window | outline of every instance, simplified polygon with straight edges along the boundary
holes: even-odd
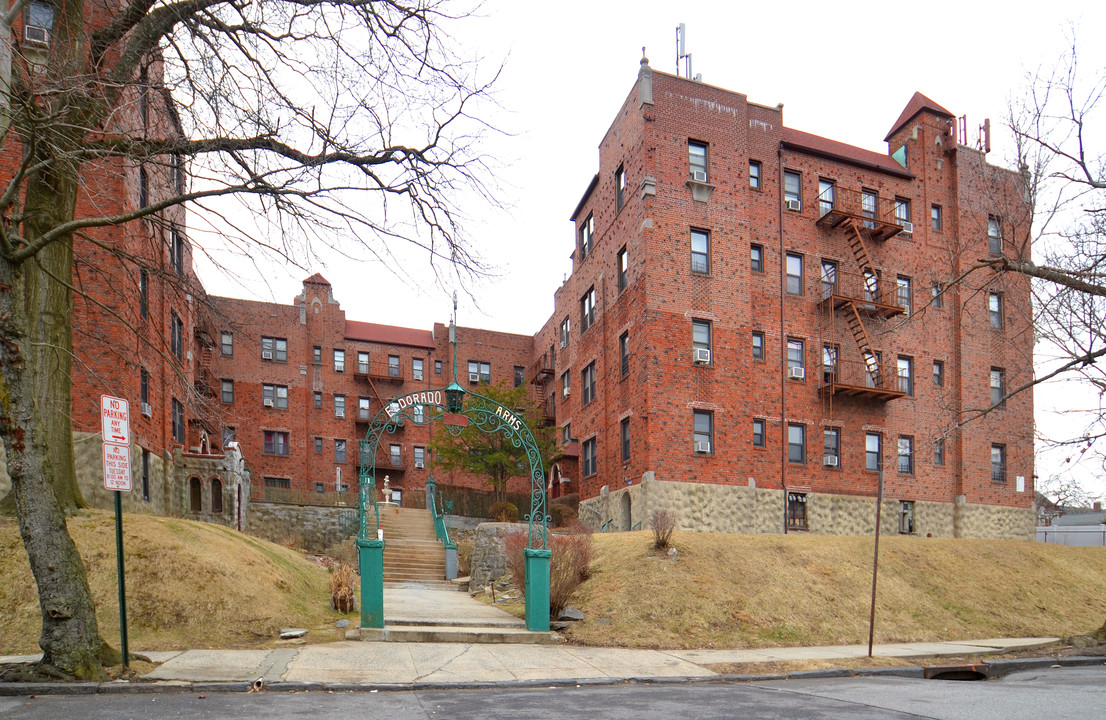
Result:
[[[823,259],[821,262],[821,267],[822,299],[827,299],[838,292],[838,266],[835,261]]]
[[[338,418],[345,418],[346,397],[342,395],[334,395],[334,415]]]
[[[701,182],[705,183],[709,181],[707,154],[707,144],[694,141],[688,141],[689,157],[689,170],[691,179],[697,182]]]
[[[562,397],[567,398],[570,393],[570,371],[565,371],[561,377]]]
[[[905,314],[909,316],[912,312],[912,287],[910,278],[903,276],[896,277],[896,297],[897,305],[905,310]]]
[[[182,404],[178,400],[173,399],[171,404],[172,412],[172,437],[175,442],[183,444],[185,441],[185,434],[184,409]]]
[[[940,309],[943,305],[943,289],[940,283],[935,282],[932,287],[932,300],[931,304],[933,308]]]
[[[823,358],[822,362],[823,368],[823,380],[824,384],[829,385],[836,382],[838,367],[838,360],[840,353],[840,345],[827,343],[823,347]]]
[[[787,526],[789,530],[808,530],[807,513],[807,495],[804,493],[788,492],[787,497]]]
[[[140,402],[144,405],[149,405],[149,373],[144,367],[140,371]]]
[[[788,462],[795,464],[805,464],[806,460],[806,449],[805,426],[801,424],[792,423],[788,423]]]
[[[749,163],[749,177],[750,187],[758,190],[762,188],[762,164],[758,161],[751,161]]]
[[[280,478],[264,477],[264,484],[266,488],[283,489],[290,489],[290,478]]]
[[[441,375],[443,366],[441,360],[435,360],[434,365],[434,371],[436,375]]]
[[[754,447],[766,447],[766,420],[757,418],[752,421],[752,441]]]
[[[944,383],[944,365],[943,361],[937,361],[935,360],[933,364],[933,384],[937,387],[943,387]]]
[[[765,360],[765,336],[763,332],[755,331],[752,334],[752,356],[754,360],[762,361]]]
[[[218,478],[213,478],[210,483],[211,487],[211,510],[213,514],[221,514],[223,510],[222,483]]]
[[[1005,445],[997,444],[992,444],[991,449],[991,478],[993,482],[1006,482],[1006,449]]]
[[[525,367],[515,365],[517,366],[513,366],[513,371],[514,387],[518,387],[524,384],[525,380]],[[421,367],[419,371],[421,379]]]
[[[24,39],[29,42],[40,43],[49,43],[54,25],[55,13],[55,6],[51,3],[32,0],[26,6],[24,13]]]
[[[882,351],[866,352],[861,354],[865,364],[866,384],[867,387],[882,387],[884,379],[882,369]],[[876,379],[877,373],[880,377],[881,383],[877,384]]]
[[[468,361],[469,382],[491,383],[490,372],[490,363],[472,360]]]
[[[822,217],[834,209],[835,202],[834,197],[835,185],[833,180],[819,179],[819,216]]]
[[[899,526],[899,530],[900,534],[912,534],[915,532],[914,525],[914,501],[900,501]]]
[[[865,218],[864,227],[868,229],[875,229],[875,223],[871,221],[876,219],[878,203],[878,195],[875,191],[864,189],[861,195],[861,215]]]
[[[566,317],[562,322],[560,328],[560,333],[561,341],[560,346],[563,348],[567,346],[570,337],[571,327],[570,318]]]
[[[315,491],[320,494],[324,492],[324,484],[322,483],[316,483],[315,486]]]
[[[263,406],[268,407],[274,407],[278,409],[288,409],[288,388],[285,386],[280,386],[267,384],[263,384]]]
[[[314,442],[315,452],[321,454],[323,451],[323,438],[319,437],[315,437]]]
[[[345,463],[347,460],[347,443],[345,439],[334,439],[335,463]]]
[[[898,441],[898,472],[904,474],[912,474],[914,470],[913,436],[899,436]]]
[[[392,378],[401,378],[400,363],[400,357],[396,355],[388,355],[388,376]]]
[[[170,255],[170,264],[179,276],[183,276],[184,272],[184,242],[183,237],[179,229],[175,224],[170,223],[170,245],[169,249]]]
[[[629,343],[628,332],[624,332],[619,338],[620,374],[621,372],[621,377],[627,377],[629,370]]]
[[[898,356],[897,364],[898,390],[909,396],[913,396],[913,359],[908,357]]]
[[[1001,255],[1003,251],[1002,246],[1002,230],[1001,221],[996,216],[988,216],[987,224],[988,250],[990,255],[995,256]]]
[[[693,450],[698,453],[713,453],[713,413],[710,411],[696,410],[693,413]]]
[[[1002,303],[1002,295],[998,293],[989,293],[988,298],[989,317],[990,327],[997,329],[1002,329],[1004,324],[1003,320]]]
[[[562,428],[562,443],[566,444],[574,441],[572,437],[571,430],[571,423],[566,423]]]
[[[287,362],[287,343],[286,339],[266,337],[262,337],[261,341],[262,359],[280,362]]]
[[[618,277],[618,289],[621,291],[627,287],[628,281],[628,257],[626,248],[624,247],[619,250],[617,255]]]
[[[189,481],[190,511],[194,513],[202,512],[202,486],[200,478],[192,477]]]
[[[171,315],[171,351],[173,356],[179,361],[183,361],[183,323],[174,311]]]
[[[1002,401],[1006,394],[1005,383],[1005,371],[1000,368],[990,368],[990,399],[992,405],[999,405]]]
[[[412,361],[412,380],[421,381],[424,379],[424,359],[414,358]],[[516,387],[521,384],[518,380],[517,367],[516,370]]]
[[[371,413],[370,398],[366,397],[358,397],[358,419],[363,420],[370,420],[372,417]]]
[[[402,447],[398,444],[391,444],[389,448],[389,460],[392,467],[402,467]]]
[[[616,209],[620,211],[623,206],[625,201],[625,174],[624,167],[620,165],[615,172],[616,200]]]
[[[358,352],[357,357],[357,374],[366,375],[369,373],[369,352]]]
[[[579,243],[580,261],[583,261],[591,252],[593,246],[594,236],[594,218],[592,214],[589,214],[579,229]]]
[[[620,424],[621,446],[622,460],[624,463],[630,460],[630,418],[624,418]]]
[[[863,269],[864,286],[863,291],[864,300],[872,302],[876,302],[880,300],[880,289],[881,275],[879,270],[874,272],[869,269]]]
[[[314,365],[321,365],[322,361],[322,350],[321,346],[314,346],[312,349],[312,359]]]
[[[938,205],[931,205],[931,229],[937,231],[941,231],[943,227],[942,208]]]
[[[934,466],[941,466],[945,465],[945,442],[944,438],[937,438],[934,442]]]
[[[335,372],[345,372],[345,351],[340,349],[333,349],[333,364]]]
[[[148,173],[144,165],[139,167],[139,208],[147,208],[149,204],[149,184]]]
[[[824,452],[823,465],[829,467],[838,467],[841,455],[840,451],[841,429],[836,427],[826,427],[824,430]]]
[[[805,369],[805,355],[804,340],[795,338],[788,338],[787,343],[787,354],[788,374],[790,378],[801,379],[804,373],[796,371],[801,371]]]
[[[225,404],[233,404],[234,400],[234,382],[230,379],[223,379],[221,382],[221,401]]]
[[[595,288],[591,286],[581,299],[580,303],[581,311],[581,332],[586,332],[591,325],[596,321],[597,311],[597,294]]]
[[[145,269],[141,269],[139,279],[140,301],[140,317],[144,319],[148,318],[149,312],[149,291],[148,293],[149,283],[148,273]]]
[[[706,274],[710,272],[709,249],[710,241],[710,237],[708,232],[701,230],[691,229],[691,271],[694,273]]]
[[[751,244],[751,253],[750,268],[752,272],[764,273],[764,255],[763,246],[756,244]]]
[[[413,456],[415,468],[422,469],[420,468],[425,468],[426,462],[426,448],[421,446],[415,446],[413,449]]]
[[[710,363],[711,341],[711,322],[704,320],[692,320],[692,327],[693,353],[693,360],[697,363]],[[699,351],[705,351],[705,355]]]
[[[315,392],[313,396],[313,404],[315,408],[322,408],[322,392]]]
[[[904,227],[911,220],[910,201],[904,198],[896,197],[894,203],[894,215],[896,224]]]
[[[876,471],[881,470],[881,435],[878,433],[866,433],[865,438],[865,470]]]
[[[170,181],[175,193],[182,196],[186,191],[186,184],[184,160],[183,156],[178,153],[172,153],[170,163]]]
[[[582,449],[583,453],[583,476],[588,477],[597,474],[596,438],[592,438],[584,441]]]
[[[232,426],[222,426],[222,447],[225,448],[229,447],[230,443],[236,442],[236,429]]]
[[[142,449],[141,456],[141,479],[142,497],[144,501],[150,501],[150,488],[149,484],[150,472],[150,453],[147,449]]]
[[[799,295],[803,295],[803,259],[801,255],[790,253],[786,253],[786,291],[788,294]]]
[[[801,175],[797,172],[788,170],[784,172],[784,193],[785,207],[790,210],[801,210]]]
[[[596,395],[596,372],[595,363],[591,362],[582,372],[582,401],[585,406],[594,400]]]

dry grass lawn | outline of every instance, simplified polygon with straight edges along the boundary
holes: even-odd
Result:
[[[577,592],[571,603],[587,615],[565,633],[574,642],[588,645],[651,648],[728,648],[867,643],[872,565],[872,538],[807,535],[736,535],[677,532],[674,537],[678,560],[653,553],[650,531],[595,535],[592,576]],[[1066,636],[1091,632],[1106,620],[1106,549],[1065,547],[1033,542],[884,537],[881,544],[875,642],[899,642],[1029,636]]]
[[[342,639],[344,631],[334,631],[334,621],[346,616],[356,626],[356,614],[342,615],[329,610],[328,571],[304,558],[302,553],[216,525],[177,519],[125,514],[123,519],[129,641],[131,651],[259,645],[275,641],[280,627],[302,627],[310,630],[307,640]],[[37,594],[14,519],[0,518],[0,604],[4,614],[0,629],[0,654],[35,654],[41,626]],[[70,519],[68,526],[86,564],[102,636],[118,648],[119,632],[114,520],[114,514],[90,510]]]

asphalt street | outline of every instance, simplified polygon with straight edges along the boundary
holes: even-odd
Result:
[[[86,720],[136,720],[154,718],[298,720],[304,718],[330,718],[380,720],[426,720],[432,718],[479,718],[483,720],[534,718],[637,720],[649,718],[710,720],[716,718],[906,719],[971,720],[1038,718],[1083,720],[1103,716],[1103,689],[1106,685],[1106,666],[1032,670],[985,682],[957,682],[886,677],[732,683],[665,684],[516,689],[484,689],[396,692],[217,693],[205,696],[192,693],[172,693],[0,698],[0,720],[57,720],[65,717]]]

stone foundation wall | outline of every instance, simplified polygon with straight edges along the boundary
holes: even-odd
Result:
[[[358,531],[358,509],[356,505],[347,507],[310,506],[273,502],[249,502],[248,524],[245,529],[249,534],[278,543],[284,543],[294,537],[297,546],[312,552],[319,552],[356,535]]]
[[[527,523],[483,522],[476,529],[473,552],[470,562],[470,591],[475,591],[493,583],[507,572],[507,567],[504,537],[511,532],[527,532]]]
[[[657,480],[647,472],[640,483],[582,501],[579,515],[582,522],[593,530],[622,531],[633,529],[650,530],[649,518],[654,508],[665,508],[677,515],[677,530],[696,532],[759,533],[782,533],[784,529],[785,493],[777,489],[685,483]],[[1031,509],[918,501],[914,506],[914,534],[938,537],[962,537],[1029,540],[1035,536],[1035,515]],[[872,535],[875,527],[875,498],[810,493],[807,497],[808,532],[831,535]],[[899,533],[900,504],[897,499],[885,499],[881,513],[881,533]]]

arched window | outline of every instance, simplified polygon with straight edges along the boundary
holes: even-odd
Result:
[[[220,479],[216,478],[212,478],[210,482],[211,492],[211,510],[213,514],[221,514],[223,511],[223,505],[222,484]]]
[[[191,512],[198,513],[202,511],[202,487],[200,478],[192,477],[189,481],[190,505]]]

